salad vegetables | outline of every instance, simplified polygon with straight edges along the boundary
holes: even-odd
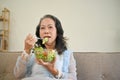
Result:
[[[48,42],[48,38],[44,38],[42,42],[42,44],[46,44],[44,43]]]
[[[43,48],[43,47],[35,45],[34,49],[33,49],[36,56],[36,58],[41,59],[45,62],[50,62],[54,60],[56,53],[56,51],[54,50],[48,50]],[[44,43],[48,42],[48,38],[45,38],[42,40],[42,44],[46,44]]]

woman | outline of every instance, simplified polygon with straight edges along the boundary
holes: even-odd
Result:
[[[38,78],[41,78],[39,79],[43,78],[47,80],[50,79],[54,79],[77,80],[76,73],[76,63],[72,52],[68,50],[66,44],[66,40],[64,36],[63,37],[64,32],[62,28],[61,22],[54,16],[52,15],[46,15],[42,18],[41,18],[40,22],[37,27],[36,30],[36,36],[42,39],[44,38],[48,38],[48,42],[47,42],[44,44],[42,44],[41,40],[37,40],[33,35],[30,34],[26,37],[25,42],[24,50],[22,54],[18,57],[15,68],[14,69],[14,74],[16,78],[20,79],[24,78],[25,80],[29,79],[33,79],[37,78],[39,80]],[[32,49],[34,46],[36,42],[37,41],[37,44],[40,44],[44,49],[51,50],[56,50],[57,52],[56,56],[52,62],[45,62],[41,59],[36,58],[35,56],[36,55],[32,53]]]

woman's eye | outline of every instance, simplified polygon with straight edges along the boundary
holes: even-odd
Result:
[[[45,27],[41,27],[40,29],[45,29]]]
[[[51,26],[49,26],[49,29],[54,28]]]

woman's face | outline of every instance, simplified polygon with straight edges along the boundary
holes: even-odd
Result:
[[[40,28],[40,37],[43,38],[48,38],[48,42],[46,44],[50,45],[55,44],[55,42],[57,35],[57,31],[55,26],[55,22],[50,18],[45,18],[41,21]]]

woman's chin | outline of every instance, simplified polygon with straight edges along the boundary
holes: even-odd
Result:
[[[48,42],[46,43],[44,44],[48,46],[49,46],[53,45],[52,44]]]

